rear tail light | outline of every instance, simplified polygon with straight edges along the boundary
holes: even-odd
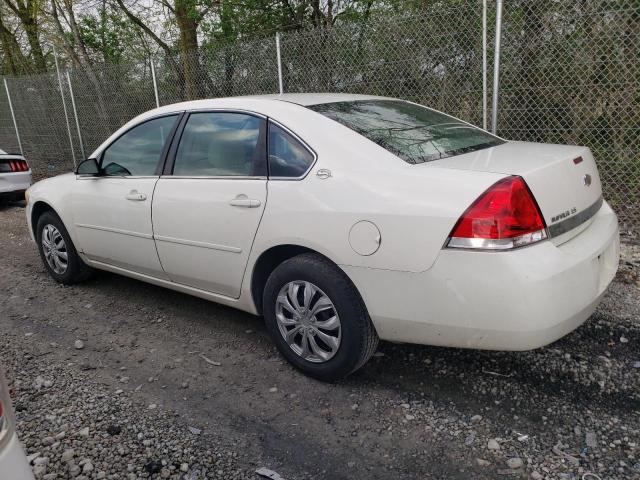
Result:
[[[10,160],[8,161],[9,165],[9,168],[10,172],[21,172],[28,171],[29,169],[28,163],[24,160],[16,159],[18,160]]]
[[[510,176],[498,181],[483,193],[464,213],[453,228],[446,246],[450,248],[482,249],[489,250],[507,250],[531,244],[547,238],[546,226],[538,206],[524,179],[518,176]]]

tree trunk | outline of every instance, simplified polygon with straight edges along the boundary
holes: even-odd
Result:
[[[28,72],[31,67],[29,60],[22,52],[19,44],[14,35],[6,26],[1,15],[0,16],[0,44],[2,47],[4,54],[4,60],[6,72],[10,74],[15,75]]]
[[[31,54],[36,72],[43,73],[47,71],[47,65],[39,39],[39,27],[37,15],[37,6],[34,2],[29,0],[25,3],[19,1],[14,4],[9,0],[4,0],[6,4],[16,15],[20,21],[26,33],[28,42],[31,50]]]
[[[183,67],[186,96],[188,100],[196,99],[201,97],[201,90],[198,75],[200,71],[199,64],[200,66],[199,52],[197,36],[197,29],[198,25],[197,18],[196,4],[195,0],[175,0],[175,15],[180,34],[179,45],[183,63]]]

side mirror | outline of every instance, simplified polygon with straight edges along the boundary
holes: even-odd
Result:
[[[96,160],[92,158],[89,158],[79,164],[77,168],[75,173],[78,175],[87,176],[96,176],[100,175],[100,169],[98,164]]]

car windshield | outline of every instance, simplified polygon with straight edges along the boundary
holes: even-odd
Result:
[[[314,105],[307,107],[350,128],[411,164],[423,163],[499,145],[505,142],[482,130],[442,113],[409,102],[398,100],[365,100],[363,101],[349,101]]]

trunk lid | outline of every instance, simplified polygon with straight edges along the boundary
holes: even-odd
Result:
[[[541,210],[551,237],[556,239],[556,243],[568,240],[582,231],[599,208],[602,201],[602,189],[599,175],[591,150],[586,147],[520,142],[513,141],[494,147],[430,162],[429,165],[445,168],[518,175],[524,179],[532,192]]]

